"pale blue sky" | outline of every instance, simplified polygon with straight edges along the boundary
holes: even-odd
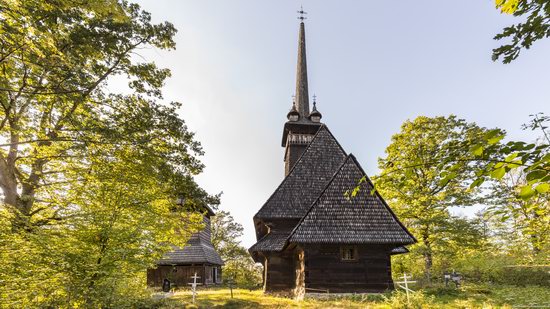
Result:
[[[377,161],[403,121],[422,115],[455,115],[488,127],[500,127],[508,131],[510,138],[533,140],[534,134],[520,130],[521,124],[527,122],[531,113],[542,112],[550,113],[550,60],[550,40],[536,43],[533,50],[525,52],[513,64],[505,65],[491,61],[491,49],[500,45],[491,38],[505,26],[515,22],[516,18],[501,14],[494,8],[494,0],[470,1],[265,1],[196,0],[192,1],[144,0],[139,2],[144,9],[152,13],[154,21],[171,21],[177,28],[177,50],[169,52],[150,50],[140,51],[141,56],[171,70],[173,75],[165,86],[165,100],[183,102],[181,114],[204,147],[206,170],[198,179],[199,183],[213,194],[223,190],[221,209],[230,211],[245,228],[243,244],[249,247],[255,240],[252,218],[283,178],[283,149],[280,145],[282,129],[294,93],[298,27],[297,11],[302,3],[307,12],[306,31],[310,95],[317,94],[319,110],[323,113],[323,120],[348,152],[354,153],[370,176],[377,173]]]

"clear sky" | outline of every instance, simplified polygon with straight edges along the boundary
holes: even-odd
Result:
[[[171,21],[179,31],[176,37],[177,47],[176,51],[141,50],[140,57],[171,69],[172,77],[164,88],[165,100],[183,102],[182,116],[203,146],[206,153],[202,160],[206,165],[205,172],[197,178],[198,182],[211,193],[224,192],[220,209],[229,211],[245,229],[243,244],[248,247],[255,242],[252,218],[284,177],[283,149],[280,145],[283,125],[294,95],[298,28],[297,11],[301,4],[308,13],[306,22],[307,50],[310,95],[317,94],[318,109],[323,113],[323,119],[348,153],[354,153],[369,175],[377,174],[377,158],[383,155],[392,134],[398,132],[402,122],[420,115],[434,116],[454,114],[483,126],[505,128],[512,139],[534,140],[535,134],[521,130],[521,125],[529,120],[529,114],[540,112],[550,113],[550,40],[536,43],[533,50],[523,52],[518,60],[508,65],[491,62],[491,49],[500,45],[491,38],[505,26],[519,20],[495,11],[493,0],[471,1],[348,1],[186,0],[141,0],[140,5],[152,14],[154,22]]]

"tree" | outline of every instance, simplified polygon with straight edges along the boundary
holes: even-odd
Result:
[[[211,221],[212,227],[212,243],[217,252],[218,252],[224,261],[232,260],[240,256],[239,254],[240,244],[239,238],[243,235],[243,228],[241,224],[235,221],[228,211],[218,211]]]
[[[454,116],[429,118],[421,116],[412,121],[406,121],[401,128],[401,132],[392,136],[392,142],[386,149],[386,157],[379,159],[379,166],[382,170],[381,175],[375,178],[376,187],[387,200],[398,215],[419,239],[419,243],[415,250],[423,255],[426,280],[430,280],[434,254],[443,246],[445,238],[449,235],[449,223],[452,219],[448,209],[453,206],[468,206],[480,201],[479,190],[470,188],[469,185],[472,181],[477,164],[466,161],[455,162],[446,174],[441,174],[438,166],[449,154],[459,152],[466,153],[470,150],[459,147],[462,143],[479,141],[488,130],[467,122]]]
[[[532,116],[531,122],[523,126],[524,129],[539,130],[542,134],[538,141],[529,143],[520,141],[501,142],[505,137],[505,132],[499,129],[490,130],[484,134],[483,138],[476,140],[463,141],[455,151],[451,151],[440,162],[438,167],[442,175],[449,175],[452,171],[454,165],[463,162],[477,162],[476,180],[470,184],[472,188],[481,186],[486,180],[500,180],[506,175],[520,169],[525,173],[525,182],[518,187],[519,191],[518,196],[524,200],[528,200],[537,196],[547,194],[550,190],[550,135],[547,130],[550,117],[540,113]],[[465,152],[465,148],[471,150]]]
[[[138,146],[143,151],[156,152],[157,145],[148,135],[138,136],[146,121],[128,122],[137,120],[123,116],[135,116],[136,110],[146,106],[165,114],[163,121],[171,121],[175,125],[174,116],[147,101],[147,97],[162,97],[160,88],[170,71],[158,68],[152,63],[137,63],[132,56],[138,48],[149,46],[164,49],[174,48],[173,36],[176,30],[170,23],[150,24],[151,16],[136,5],[114,0],[76,2],[71,0],[49,1],[0,1],[0,131],[1,140],[5,141],[0,147],[0,186],[5,204],[15,215],[14,228],[29,228],[33,225],[48,224],[59,219],[59,203],[51,201],[60,198],[67,185],[80,179],[69,177],[89,168],[90,161],[85,159],[90,154],[87,150],[90,144],[112,143]],[[201,165],[193,161],[187,150],[201,152],[197,144],[191,141],[192,135],[180,126],[178,134],[182,140],[163,144],[173,146],[165,158],[174,162],[183,162],[194,171],[200,171]],[[106,80],[113,75],[127,75],[134,94],[129,97],[106,93]],[[128,123],[117,131],[109,130],[111,121]],[[122,108],[132,108],[126,113]],[[162,132],[154,132],[159,138]],[[153,128],[146,133],[153,133]]]
[[[493,190],[494,200],[491,206],[486,210],[486,214],[494,224],[508,244],[510,251],[520,251],[522,260],[526,262],[533,262],[537,260],[546,260],[550,251],[550,197],[548,193],[540,194],[529,199],[525,199],[520,196],[521,190],[519,189],[527,183],[526,174],[523,169],[517,169],[509,173],[493,186]]]
[[[152,24],[150,15],[134,4],[114,0],[92,1],[0,1],[0,185],[3,201],[0,208],[0,299],[8,301],[6,307],[143,307],[134,303],[139,295],[144,296],[144,275],[147,268],[171,247],[167,244],[183,245],[190,234],[198,230],[200,216],[188,213],[204,204],[218,204],[218,197],[210,195],[197,185],[193,177],[204,168],[197,157],[203,153],[200,146],[177,113],[179,103],[160,104],[161,88],[170,71],[146,62],[137,62],[133,56],[138,48],[149,47],[174,49],[173,36],[176,30],[170,23]],[[107,79],[116,75],[127,75],[131,94],[126,95],[108,92]],[[180,193],[187,197],[184,206],[173,202]]]
[[[224,262],[223,273],[226,280],[232,280],[238,286],[250,288],[257,287],[262,281],[262,267],[255,264],[247,250],[241,244],[238,238],[242,236],[243,230],[242,225],[235,221],[228,211],[219,211],[212,220],[212,243]]]
[[[535,41],[546,38],[550,36],[550,1],[546,0],[495,0],[496,7],[504,13],[511,14],[517,17],[526,17],[523,22],[504,28],[502,32],[494,37],[498,41],[509,37],[512,41],[493,50],[493,61],[502,58],[503,63],[509,63],[518,57],[522,49],[529,49]]]

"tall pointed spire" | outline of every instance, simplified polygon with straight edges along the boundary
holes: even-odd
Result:
[[[296,99],[295,103],[296,107],[302,118],[308,117],[310,112],[309,106],[308,85],[306,55],[305,28],[303,18],[300,24],[299,36],[298,57],[297,64],[296,87],[296,94],[295,92]]]

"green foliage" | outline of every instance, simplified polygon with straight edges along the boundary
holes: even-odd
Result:
[[[17,222],[11,222],[21,228],[29,228],[59,220],[60,204],[70,204],[63,200],[67,185],[80,180],[79,175],[89,169],[92,163],[88,156],[103,155],[89,151],[89,146],[118,145],[133,146],[145,156],[157,153],[170,163],[185,163],[193,158],[192,152],[200,152],[200,148],[190,140],[192,136],[177,118],[173,110],[177,105],[162,107],[147,99],[161,96],[161,87],[170,71],[158,68],[152,63],[136,63],[131,56],[137,48],[152,47],[167,49],[174,48],[174,27],[169,23],[151,24],[151,16],[134,4],[112,0],[75,2],[71,0],[50,2],[9,0],[0,2],[0,130],[0,135],[5,144],[0,145],[0,187],[3,192],[5,205],[17,215]],[[135,94],[128,96],[114,95],[106,92],[106,81],[114,75],[126,75]],[[200,163],[185,164],[196,172],[200,170]],[[161,126],[154,127],[158,118],[162,119]],[[167,152],[162,146],[170,146]]]
[[[465,246],[478,244],[480,230],[467,221],[451,217],[448,209],[452,206],[468,206],[482,201],[476,188],[470,189],[469,185],[479,163],[458,160],[448,165],[445,173],[441,173],[441,165],[450,153],[465,156],[470,150],[461,146],[465,144],[475,144],[488,135],[489,131],[451,115],[450,117],[419,117],[412,121],[407,121],[402,125],[401,132],[392,136],[392,142],[386,149],[386,157],[379,160],[379,166],[382,170],[381,175],[375,179],[377,189],[392,207],[398,216],[419,240],[419,244],[412,248],[412,255],[421,255],[424,259],[424,272],[428,280],[433,263],[433,255],[455,253]]]
[[[536,285],[545,287],[550,288],[550,266],[531,266],[527,265],[527,266],[502,267],[495,281],[499,283],[504,284],[519,286],[531,286]]]
[[[510,38],[510,42],[493,50],[493,60],[497,60],[502,57],[503,63],[509,63],[518,57],[522,49],[529,49],[535,41],[546,38],[550,35],[550,1],[544,0],[495,0],[496,5],[503,13],[512,14],[517,17],[524,17],[523,22],[504,28],[502,32],[494,37],[495,40]]]
[[[235,259],[239,257],[241,251],[239,238],[243,235],[243,228],[241,224],[234,221],[234,218],[226,211],[218,211],[211,221],[212,229],[212,235],[211,237],[213,246],[220,255],[224,261]]]
[[[539,193],[527,199],[522,196],[522,192],[526,189],[525,185],[528,181],[526,178],[526,173],[521,169],[517,169],[509,172],[507,176],[497,183],[492,188],[494,199],[491,206],[486,209],[485,216],[488,221],[492,223],[493,230],[498,233],[501,239],[505,239],[509,251],[516,251],[517,254],[523,256],[522,263],[534,263],[550,259],[550,195],[547,193]]]
[[[226,284],[228,280],[232,281],[233,286],[244,288],[253,289],[260,287],[262,284],[262,277],[263,267],[259,264],[255,264],[247,250],[240,246],[238,252],[234,259],[227,260],[223,268]]]
[[[179,103],[159,104],[155,100],[162,97],[161,86],[170,74],[168,70],[157,68],[154,63],[136,62],[132,55],[137,49],[147,47],[170,49],[175,47],[173,39],[176,29],[169,23],[152,24],[150,14],[125,1],[30,1],[0,1],[0,141],[0,187],[4,201],[0,206],[0,307],[41,307],[136,308],[148,303],[149,293],[145,289],[145,270],[174,245],[183,246],[190,235],[201,227],[201,215],[188,212],[206,204],[218,204],[218,197],[207,194],[192,178],[204,168],[197,157],[202,154],[201,147],[178,114]],[[110,93],[106,85],[108,79],[117,75],[127,76],[131,95]],[[174,200],[180,193],[185,196],[185,205],[175,205]]]
[[[537,143],[530,143],[511,141],[504,144],[499,142],[504,137],[503,133],[495,133],[496,130],[489,131],[487,135],[481,140],[476,143],[466,142],[462,147],[469,147],[471,150],[469,154],[465,154],[457,152],[452,153],[445,159],[441,165],[442,175],[450,171],[449,165],[454,162],[465,161],[478,162],[481,166],[476,173],[477,179],[472,183],[471,187],[478,187],[486,181],[492,179],[500,180],[506,174],[519,169],[526,174],[524,178],[526,181],[519,186],[519,192],[518,197],[524,200],[528,200],[539,195],[543,195],[547,193],[550,188],[550,135],[547,130],[550,118],[541,113],[533,115],[530,123],[524,125],[524,129],[537,130],[543,134]],[[499,139],[495,141],[493,135],[499,136]]]
[[[223,275],[227,284],[229,280],[233,286],[245,288],[255,288],[261,285],[262,281],[262,267],[255,264],[246,248],[242,247],[238,238],[242,236],[243,230],[242,225],[234,221],[233,217],[226,211],[219,211],[216,216],[212,219],[212,242],[217,251],[225,262],[223,269]]]

